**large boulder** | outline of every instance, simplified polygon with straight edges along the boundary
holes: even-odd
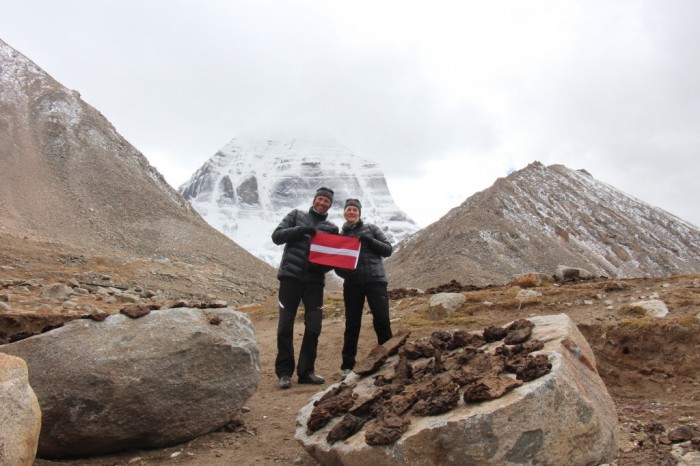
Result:
[[[661,300],[655,299],[648,300],[644,300],[631,303],[626,307],[631,311],[638,310],[645,315],[655,318],[662,318],[667,316],[669,311],[665,302]]]
[[[444,292],[446,293],[438,293],[432,296],[429,301],[429,306],[428,313],[432,320],[437,320],[445,319],[450,316],[466,302],[466,297],[460,293]]]
[[[28,364],[30,382],[36,393],[43,413],[43,422],[37,455],[48,457],[100,454],[126,449],[160,447],[181,443],[221,427],[234,418],[249,397],[256,391],[260,372],[259,353],[252,326],[247,315],[230,309],[207,309],[179,308],[152,312],[144,317],[133,319],[121,314],[111,316],[102,322],[77,319],[55,330],[0,347],[0,351],[23,358]]]
[[[34,462],[39,439],[41,424],[41,413],[39,404],[34,392],[29,384],[27,365],[22,359],[12,356],[0,353],[0,427],[0,465],[25,466],[31,466]]]
[[[534,359],[548,361],[552,368],[527,381],[517,380],[513,376],[489,374],[481,384],[463,386],[452,383],[440,388],[459,387],[459,397],[447,390],[442,393],[442,400],[453,400],[454,406],[438,415],[419,415],[418,404],[425,411],[436,408],[440,397],[433,397],[433,392],[422,392],[420,401],[411,409],[405,409],[411,385],[401,390],[396,398],[387,398],[390,387],[385,384],[407,377],[427,358],[434,374],[440,364],[454,364],[453,354],[466,354],[474,349],[456,349],[443,352],[439,358],[427,356],[411,362],[413,369],[406,366],[407,359],[401,354],[388,358],[383,367],[371,377],[354,376],[346,379],[346,388],[336,384],[315,395],[298,415],[295,437],[314,458],[324,465],[465,465],[524,464],[579,465],[610,463],[618,454],[618,425],[614,404],[597,372],[594,354],[582,335],[568,316],[562,314],[529,318],[533,325],[529,342],[519,345],[503,345],[504,341],[493,341],[494,328],[489,328],[483,340],[459,337],[467,346],[483,344],[474,359],[464,358],[464,366],[455,368],[457,374],[475,361],[496,360],[499,346],[501,353],[527,347],[535,349],[531,354]],[[362,416],[377,410],[385,412],[381,417],[362,424]],[[346,423],[345,431],[352,433],[342,441],[329,434],[339,430]],[[390,435],[400,433],[377,447],[377,433]],[[321,416],[334,409],[347,415],[340,414],[328,421]],[[399,416],[386,415],[388,406],[406,413]],[[372,396],[381,401],[370,410],[365,407]],[[527,326],[521,326],[514,334],[526,335]],[[424,372],[418,377],[412,377],[418,385],[428,373]],[[344,401],[345,405],[328,403],[334,399]],[[425,403],[430,398],[436,403]]]
[[[74,293],[72,288],[60,283],[48,285],[42,287],[41,294],[42,299],[49,299],[59,301],[65,301]]]
[[[585,269],[560,265],[559,265],[554,273],[554,277],[557,282],[570,281],[582,280],[586,280],[594,278],[592,273]]]

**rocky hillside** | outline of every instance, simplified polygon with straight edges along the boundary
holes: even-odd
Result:
[[[282,248],[273,244],[269,236],[285,215],[293,208],[309,209],[316,188],[326,185],[335,191],[334,207],[329,211],[329,219],[339,225],[343,222],[342,209],[346,198],[359,198],[363,204],[362,217],[368,221],[382,226],[389,241],[396,243],[417,231],[418,227],[395,203],[390,193],[383,173],[376,163],[360,157],[337,142],[322,140],[247,140],[233,139],[213,156],[178,190],[210,224],[258,257],[276,266],[281,258]]]
[[[386,261],[391,286],[429,288],[455,279],[465,284],[484,285],[505,283],[515,274],[533,271],[552,274],[559,264],[583,268],[599,276],[630,278],[700,272],[700,229],[660,209],[649,205],[595,179],[587,172],[558,165],[546,166],[536,161],[525,168],[497,181],[489,188],[472,196],[441,219],[400,244],[400,250]]]
[[[143,155],[120,136],[105,117],[81,99],[78,92],[68,90],[28,59],[0,40],[0,198],[0,215],[3,235],[14,235],[34,241],[65,245],[66,249],[128,258],[151,257],[180,260],[195,264],[212,264],[241,283],[242,300],[267,296],[275,287],[274,270],[207,224],[149,163]]]

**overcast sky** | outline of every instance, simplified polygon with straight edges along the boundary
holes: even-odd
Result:
[[[84,100],[99,110],[176,188],[232,137],[287,137],[331,136],[361,156],[377,161],[384,171],[396,203],[422,226],[433,222],[471,195],[492,185],[495,180],[534,161],[586,170],[599,180],[700,226],[700,1],[645,1],[399,0],[238,1],[230,0],[0,0],[0,38],[28,57],[65,86],[80,92]]]

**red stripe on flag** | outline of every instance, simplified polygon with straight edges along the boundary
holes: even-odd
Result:
[[[360,241],[356,238],[318,232],[311,239],[311,249],[309,253],[309,261],[315,263],[335,267],[351,269],[355,269],[359,255],[360,245]]]

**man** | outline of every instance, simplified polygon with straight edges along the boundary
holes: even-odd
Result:
[[[296,209],[287,214],[271,235],[273,242],[278,245],[286,244],[280,264],[277,277],[280,282],[279,293],[279,316],[277,334],[277,353],[275,368],[281,389],[291,388],[291,377],[295,368],[293,337],[294,324],[298,307],[301,301],[304,305],[304,322],[305,328],[296,369],[299,384],[325,384],[324,378],[316,374],[314,366],[317,354],[317,347],[322,325],[323,297],[325,274],[332,268],[308,262],[308,256],[311,237],[315,235],[317,230],[335,234],[339,231],[337,226],[327,221],[327,213],[332,205],[334,193],[330,188],[322,187],[316,191],[311,208],[306,212]]]

